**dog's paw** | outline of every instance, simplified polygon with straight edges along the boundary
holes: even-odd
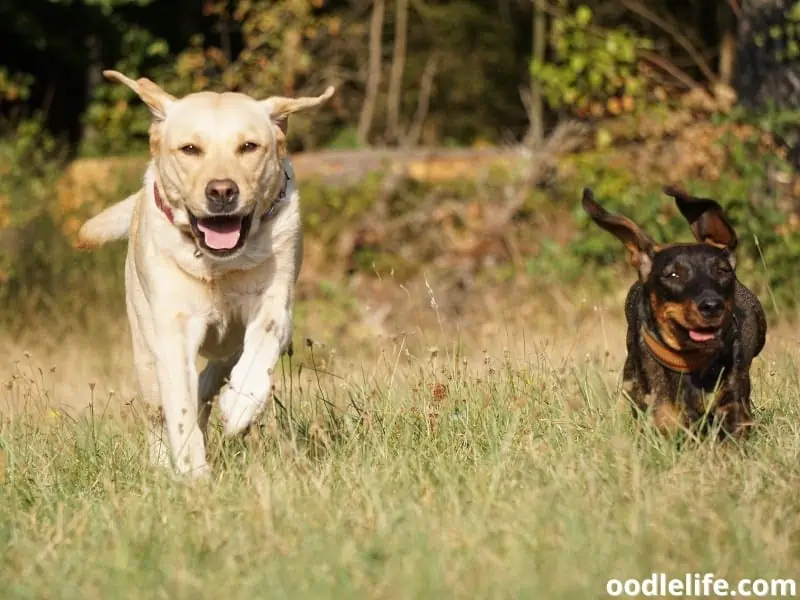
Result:
[[[227,436],[233,436],[244,432],[263,409],[266,399],[257,399],[253,395],[239,392],[229,386],[220,396],[219,405],[222,420],[224,424],[223,432]]]

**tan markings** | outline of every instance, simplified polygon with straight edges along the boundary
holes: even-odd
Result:
[[[685,421],[685,417],[675,405],[669,402],[662,402],[657,404],[653,409],[652,416],[653,425],[661,432],[668,435],[673,435],[679,431],[684,425]]]
[[[658,298],[656,292],[652,291],[650,297],[650,303],[660,336],[667,346],[674,350],[682,350],[681,345],[678,339],[674,322],[681,324],[684,322],[683,313],[684,308],[682,303],[667,302],[661,302]]]

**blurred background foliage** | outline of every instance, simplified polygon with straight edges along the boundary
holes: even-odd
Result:
[[[119,276],[91,275],[101,263],[117,273],[120,247],[88,256],[71,252],[68,234],[76,218],[58,207],[56,190],[69,164],[112,156],[146,156],[148,113],[126,88],[103,80],[102,69],[113,68],[134,76],[147,76],[178,96],[202,89],[240,91],[254,96],[316,94],[332,83],[338,91],[328,110],[291,122],[290,147],[294,151],[394,148],[520,148],[529,165],[493,179],[383,186],[373,178],[339,188],[306,181],[306,216],[312,235],[339,249],[343,276],[374,272],[376,264],[411,277],[426,264],[446,265],[445,272],[477,280],[489,273],[493,282],[531,276],[559,284],[582,279],[588,265],[598,265],[596,279],[612,285],[622,254],[614,239],[589,226],[578,205],[580,187],[589,184],[612,209],[624,210],[663,240],[686,232],[659,190],[662,183],[678,180],[694,191],[713,194],[731,211],[743,237],[742,277],[755,279],[776,305],[794,306],[797,292],[792,266],[799,257],[796,174],[800,144],[800,3],[786,0],[442,0],[181,0],[0,0],[0,292],[7,304],[25,304],[40,312],[67,286],[118,297]],[[578,121],[590,133],[545,174],[533,164],[546,152],[559,153],[546,140],[567,121]],[[505,223],[491,231],[470,216],[492,211],[493,203],[512,208]],[[121,181],[115,181],[93,195],[106,203],[136,189],[137,179]],[[463,245],[442,243],[442,226],[472,243],[465,275]],[[383,227],[388,218],[406,220],[395,227]]]

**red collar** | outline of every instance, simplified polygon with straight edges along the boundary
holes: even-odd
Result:
[[[160,195],[157,184],[155,182],[153,186],[155,202],[158,208],[162,211],[169,221],[170,223],[174,224],[174,218],[173,213],[171,209],[163,200]]]

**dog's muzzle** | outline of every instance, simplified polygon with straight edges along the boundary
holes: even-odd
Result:
[[[232,180],[212,180],[206,190],[206,196],[209,203],[210,212],[224,212],[228,213],[199,217],[187,210],[192,234],[201,250],[213,256],[222,258],[232,256],[244,247],[252,225],[255,209],[245,215],[237,214],[233,212],[238,202],[238,188]],[[271,204],[268,212],[261,217],[262,222],[274,216],[285,198],[287,186],[290,179],[288,172],[284,171],[284,185]],[[174,216],[171,208],[163,201],[156,183],[153,188],[156,204],[170,222],[174,224]]]

